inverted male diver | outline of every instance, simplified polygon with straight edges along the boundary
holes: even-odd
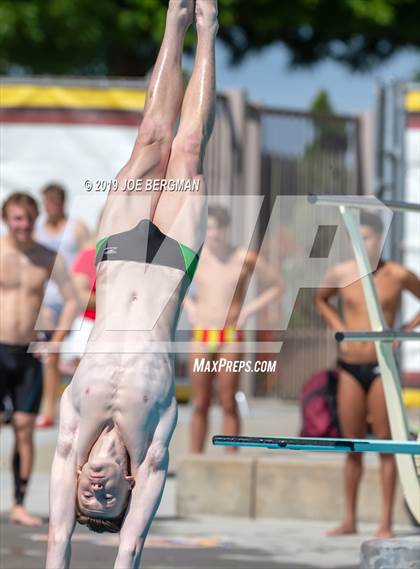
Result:
[[[339,357],[338,412],[343,438],[365,438],[367,417],[370,416],[374,438],[380,439],[391,439],[391,434],[384,392],[374,342],[341,342]],[[327,274],[324,288],[318,290],[316,301],[317,308],[329,326],[335,331],[370,330],[370,321],[356,261],[352,260],[335,265]],[[377,267],[373,272],[373,280],[387,325],[393,329],[400,305],[402,292],[407,291],[420,299],[420,279],[405,267],[393,261],[380,260]],[[343,523],[331,531],[329,535],[353,534],[357,531],[356,507],[358,490],[362,474],[362,453],[348,453],[346,457],[345,474],[345,511]],[[396,467],[394,454],[380,454],[380,473],[382,497],[382,511],[375,537],[384,538],[392,537],[392,516],[396,484]],[[361,210],[361,232],[368,257],[372,263],[379,258],[383,230],[382,221],[377,215]],[[410,331],[420,325],[420,314],[417,315],[403,327],[406,331]],[[329,302],[336,294],[340,296],[342,303],[342,316]],[[342,285],[347,282],[353,282],[347,286]]]
[[[199,250],[205,238],[206,220],[205,184],[202,173],[203,158],[214,120],[215,93],[214,45],[218,26],[216,0],[170,0],[168,8],[165,33],[148,89],[144,114],[131,157],[116,178],[121,189],[129,179],[178,179],[199,180],[199,192],[155,192],[151,200],[142,192],[113,192],[108,195],[99,233],[96,294],[97,305],[96,320],[87,348],[71,384],[62,396],[59,435],[52,469],[50,493],[50,520],[47,561],[47,569],[69,568],[71,536],[77,520],[95,531],[120,531],[119,549],[114,567],[120,569],[138,568],[146,536],[162,496],[169,460],[168,447],[177,419],[173,362],[169,350],[181,303],[198,261]],[[198,39],[194,69],[184,96],[181,63],[184,34],[195,16]],[[172,134],[181,108],[181,115],[177,135]],[[158,316],[153,326],[149,326],[154,314]]]

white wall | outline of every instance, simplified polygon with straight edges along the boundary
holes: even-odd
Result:
[[[406,153],[406,168],[405,201],[420,204],[420,129],[411,128],[407,130],[405,139]],[[405,213],[404,229],[404,265],[418,274],[420,273],[420,215],[417,213]],[[420,372],[420,346],[418,342],[403,342],[403,372]],[[402,311],[403,315],[403,322],[406,322],[414,316],[419,310],[419,302],[412,294],[404,294]]]
[[[19,190],[29,191],[34,197],[39,198],[42,187],[48,182],[55,181],[62,182],[68,191],[68,200],[67,209],[70,216],[74,216],[84,221],[93,229],[105,198],[105,192],[87,193],[83,183],[87,179],[94,181],[104,179],[112,179],[130,156],[137,129],[133,127],[117,126],[85,125],[3,124],[0,127],[0,180],[1,202],[9,193]]]

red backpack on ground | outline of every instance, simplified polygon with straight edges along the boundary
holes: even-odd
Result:
[[[304,384],[301,394],[300,400],[303,426],[299,435],[303,437],[327,437],[331,438],[341,436],[337,412],[337,395],[338,375],[337,370],[323,370],[316,373]]]

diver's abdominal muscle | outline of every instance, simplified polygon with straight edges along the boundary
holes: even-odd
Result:
[[[170,333],[177,315],[181,299],[181,283],[184,272],[174,268],[149,265],[140,265],[136,263],[125,263],[124,267],[120,267],[119,262],[101,264],[101,276],[98,280],[97,287],[97,308],[96,319],[100,334],[110,331],[133,332],[149,332],[153,338],[158,330],[159,339],[163,341],[170,339]]]

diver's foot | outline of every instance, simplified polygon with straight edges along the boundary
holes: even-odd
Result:
[[[218,15],[217,0],[195,0],[195,17],[196,27],[198,31],[203,30],[210,30],[215,33],[217,33],[218,27]]]
[[[382,539],[392,538],[396,536],[389,526],[380,526],[377,530],[374,535],[375,538]]]
[[[347,523],[345,522],[339,526],[327,532],[327,536],[333,537],[335,536],[348,535],[352,535],[357,533],[357,529],[355,525],[356,524]]]
[[[13,507],[13,508],[9,516],[9,521],[14,524],[33,527],[38,527],[42,525],[42,520],[40,517],[31,515],[28,513],[24,506],[17,505]]]
[[[194,16],[194,8],[195,4],[194,0],[169,0],[167,15],[167,19],[176,21],[176,23],[183,29],[184,33],[192,23]]]

